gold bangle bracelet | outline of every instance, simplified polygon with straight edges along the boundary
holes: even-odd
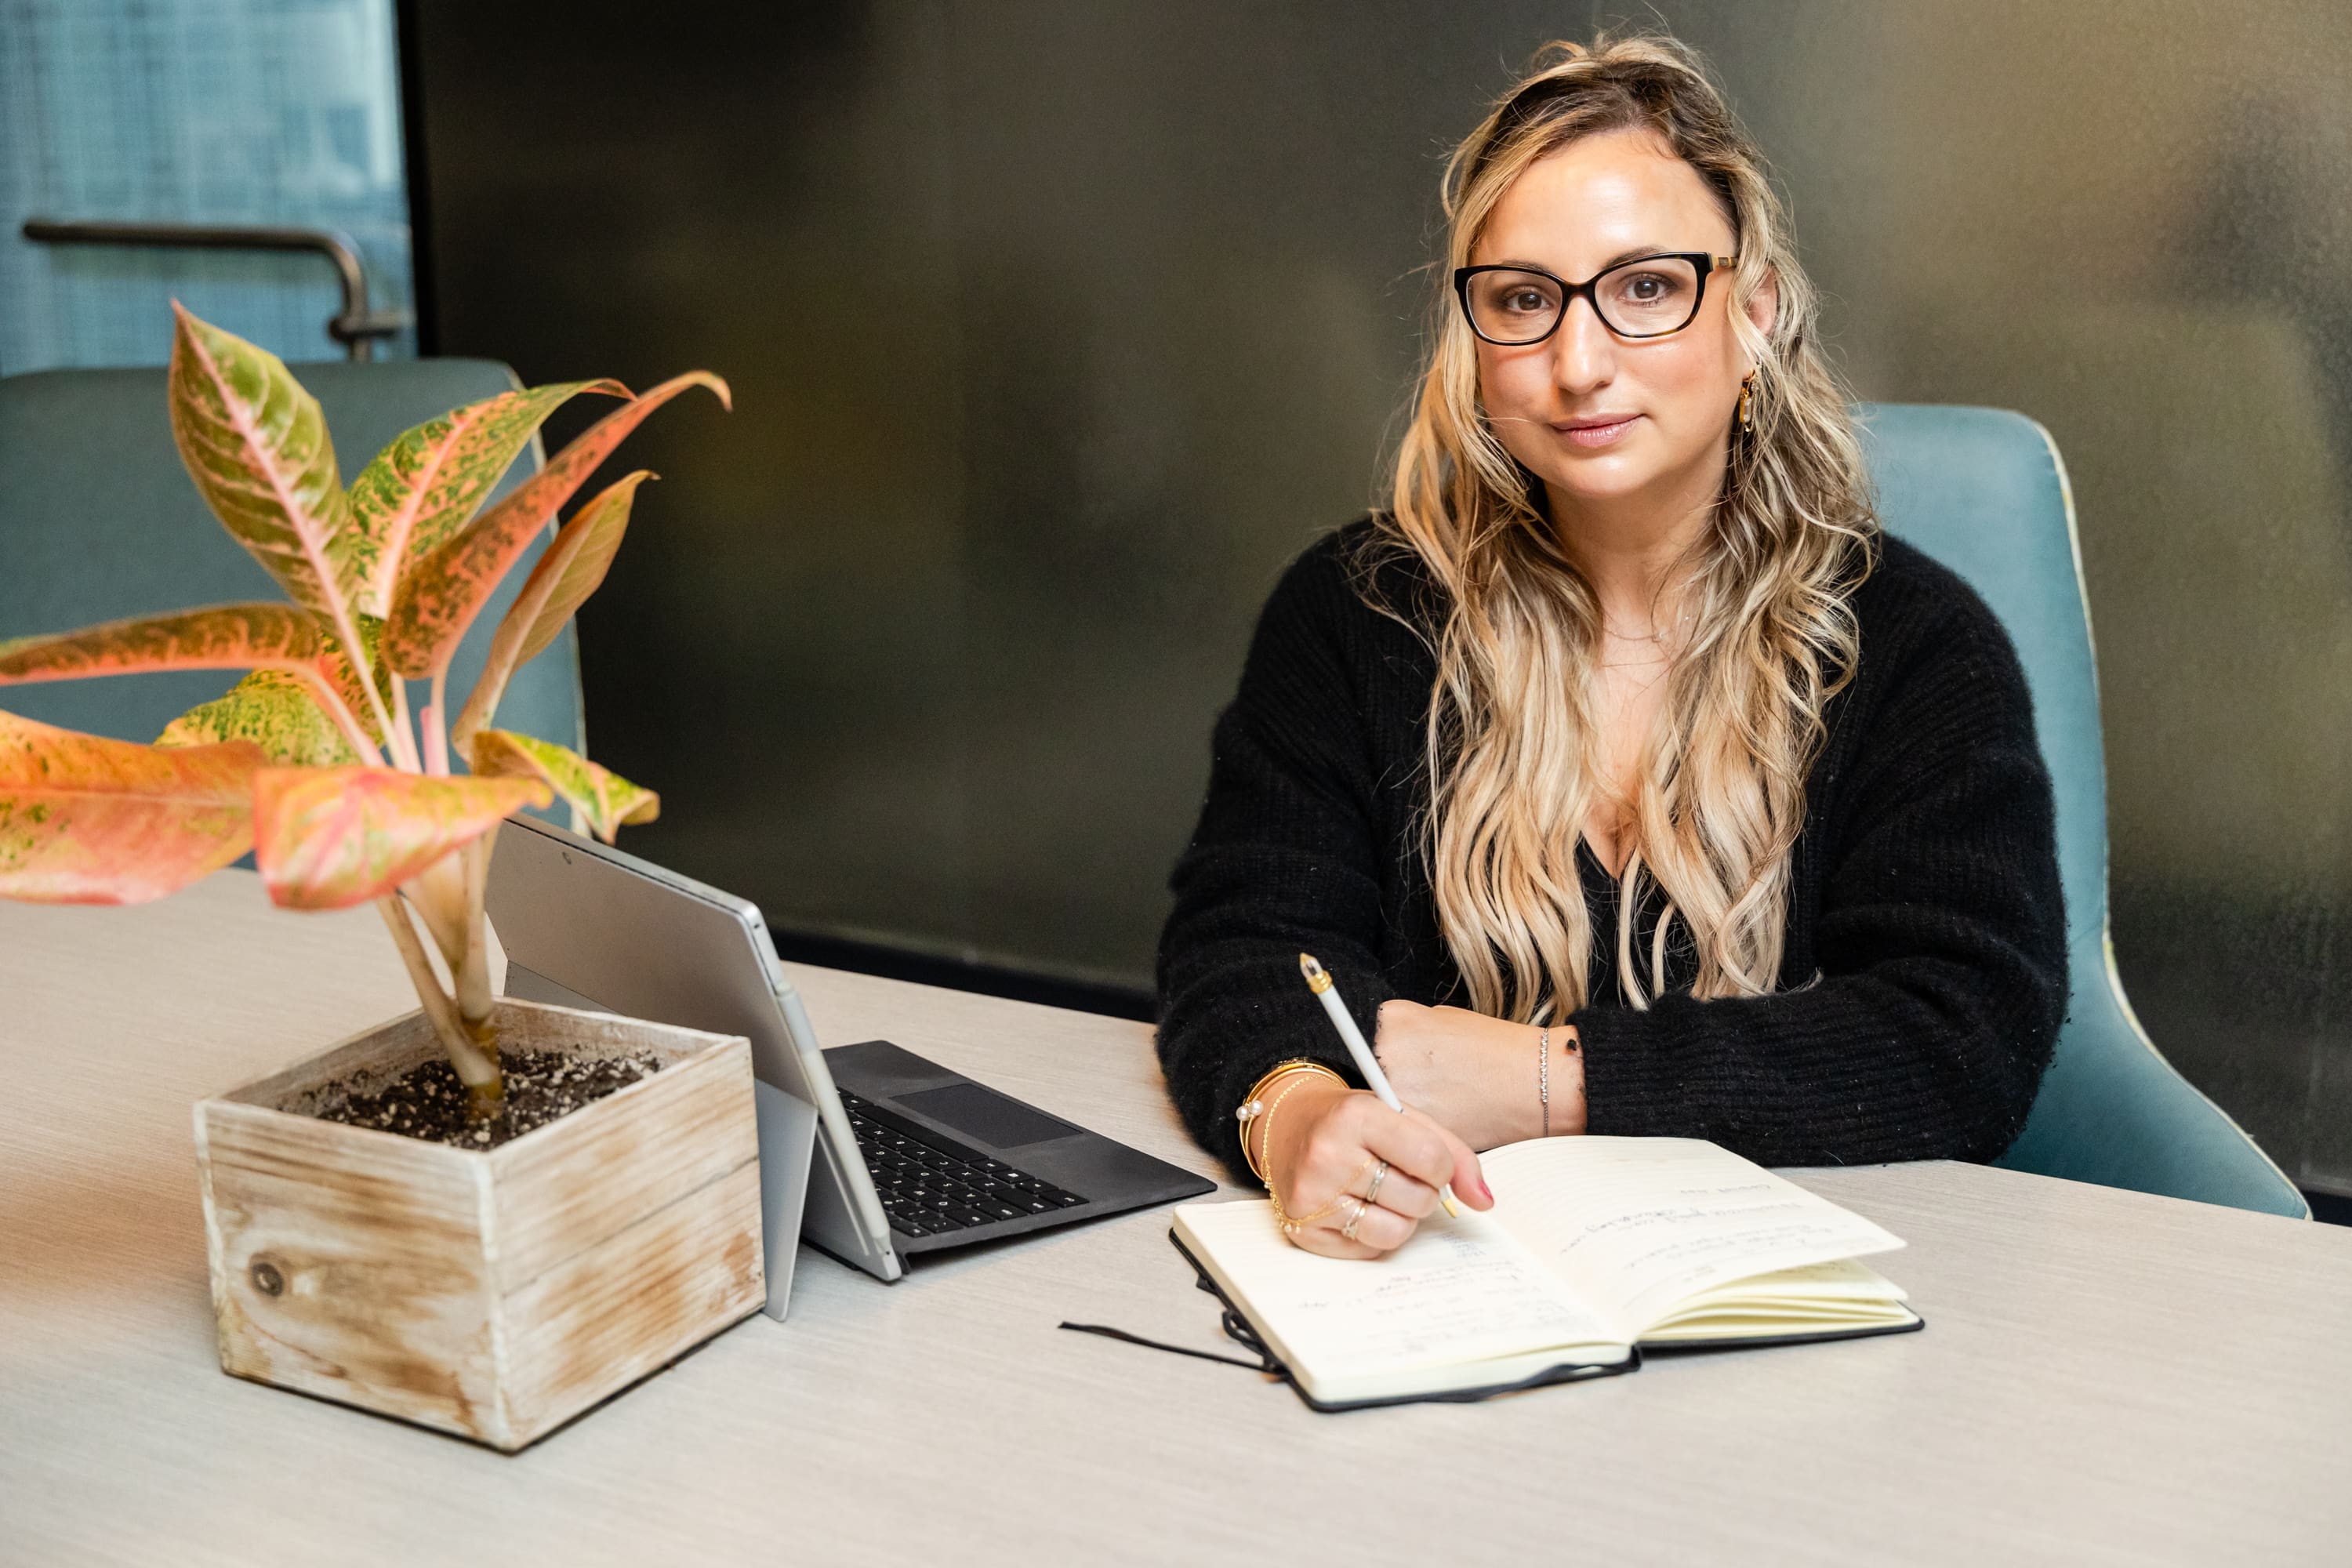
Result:
[[[1283,1077],[1309,1071],[1327,1077],[1345,1087],[1345,1080],[1325,1064],[1304,1058],[1283,1062],[1258,1079],[1235,1112],[1245,1164],[1261,1183],[1270,1183],[1256,1156],[1250,1152],[1250,1137],[1253,1123],[1271,1114],[1271,1108],[1265,1100],[1265,1091]]]
[[[1322,1062],[1310,1058],[1291,1058],[1279,1063],[1262,1076],[1252,1087],[1246,1099],[1259,1099],[1274,1081],[1286,1074],[1301,1070],[1318,1070],[1338,1078],[1337,1071]]]
[[[1260,1142],[1265,1166],[1253,1164],[1253,1171],[1265,1185],[1270,1194],[1275,1191],[1270,1171],[1271,1150],[1271,1132],[1275,1115],[1283,1101],[1298,1087],[1307,1075],[1304,1071],[1288,1075],[1294,1080],[1282,1087],[1268,1104],[1260,1120],[1263,1127]],[[1244,1153],[1247,1157],[1247,1142],[1244,1135]]]
[[[1256,1121],[1265,1116],[1268,1109],[1263,1092],[1265,1087],[1283,1074],[1279,1070],[1260,1079],[1234,1111],[1244,1161],[1254,1176],[1263,1183],[1265,1179],[1256,1156],[1250,1151],[1251,1133]]]

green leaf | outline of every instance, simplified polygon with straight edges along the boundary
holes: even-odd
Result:
[[[313,616],[289,605],[260,603],[230,605],[115,621],[66,634],[14,639],[0,646],[0,684],[26,683],[146,671],[218,668],[303,668],[318,660],[324,644]]]
[[[393,668],[404,676],[421,679],[445,670],[472,621],[539,531],[635,426],[658,407],[691,386],[703,385],[729,405],[727,384],[709,373],[697,371],[665,383],[605,416],[553,458],[543,471],[430,552],[417,559],[402,574],[386,625],[383,648]]]
[[[274,355],[194,317],[174,302],[177,329],[169,375],[171,423],[182,458],[206,501],[229,531],[276,578],[296,603],[334,621],[349,605],[345,591],[355,537],[333,450],[319,405]]]
[[[418,425],[395,439],[365,468],[351,485],[350,500],[356,535],[349,563],[353,600],[362,610],[380,617],[388,612],[399,575],[410,561],[431,552],[467,521],[546,418],[572,397],[589,392],[628,398],[629,389],[616,381],[600,379],[513,391],[467,405]]]
[[[385,894],[525,806],[544,806],[551,798],[546,786],[532,779],[427,776],[376,767],[263,768],[253,775],[254,847],[257,862],[272,899],[282,907],[315,910],[345,908]]]
[[[659,796],[560,745],[509,731],[486,729],[474,737],[468,758],[476,776],[523,776],[543,781],[583,816],[598,837],[612,844],[619,826],[653,821],[659,812]]]
[[[258,747],[243,741],[178,750],[160,749],[62,730],[0,711],[0,897],[39,902],[115,904],[142,903],[166,895],[236,859],[252,843],[251,779],[267,760]]]
[[[264,669],[247,676],[222,698],[193,708],[168,725],[155,744],[164,748],[197,746],[240,739],[254,743],[274,763],[319,766],[358,764],[362,759],[323,710],[305,682],[282,671]]]
[[[634,492],[652,473],[639,469],[607,488],[576,512],[538,563],[495,634],[482,675],[450,731],[450,745],[458,755],[469,754],[474,735],[489,722],[514,671],[547,648],[579,606],[601,584],[626,531]]]

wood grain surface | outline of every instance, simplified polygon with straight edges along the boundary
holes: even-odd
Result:
[[[242,1377],[419,1423],[514,1451],[756,1310],[765,1295],[751,1068],[747,1040],[530,1003],[501,1001],[493,1015],[504,1049],[591,1057],[652,1054],[664,1068],[509,1144],[481,1151],[407,1138],[313,1116],[326,1093],[380,1088],[441,1049],[421,1011],[369,1029],[292,1068],[195,1106],[194,1135],[222,1370]]]
[[[126,910],[0,907],[0,1562],[34,1563],[2345,1563],[2352,1520],[2341,1455],[2352,1419],[2352,1231],[1973,1167],[1939,1164],[1801,1172],[1798,1179],[1911,1242],[1883,1263],[1929,1321],[1926,1332],[1850,1343],[1658,1359],[1636,1374],[1469,1406],[1426,1405],[1318,1417],[1255,1373],[1055,1330],[1068,1317],[1216,1350],[1216,1313],[1167,1240],[1164,1210],[919,1264],[893,1287],[804,1251],[788,1322],[758,1317],[514,1458],[220,1375],[215,1358],[189,1106],[414,1005],[374,915],[296,916],[271,910],[250,875],[227,872],[170,901]],[[1169,1110],[1144,1026],[795,966],[813,1019],[828,1042],[886,1037],[1048,1110],[1212,1174]]]

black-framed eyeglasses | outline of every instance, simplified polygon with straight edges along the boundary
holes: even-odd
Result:
[[[1602,324],[1621,338],[1637,340],[1662,337],[1680,331],[1696,318],[1711,274],[1736,267],[1738,258],[1699,253],[1658,253],[1621,262],[1580,283],[1570,283],[1542,268],[1506,265],[1465,266],[1454,273],[1455,289],[1469,324],[1479,337],[1497,346],[1526,346],[1544,341],[1559,329],[1570,301],[1585,297]]]

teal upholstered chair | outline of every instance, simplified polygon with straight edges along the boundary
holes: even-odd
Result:
[[[2308,1216],[2299,1191],[2232,1120],[2170,1068],[2140,1027],[2123,993],[2108,939],[2105,775],[2095,672],[2070,488],[2056,447],[2042,426],[2017,414],[1982,408],[1864,405],[1861,410],[1885,526],[1959,574],[1988,601],[2016,643],[2032,694],[2040,739],[2053,780],[2073,992],[2053,1065],[2019,1141],[1998,1163],[2018,1170],[2284,1215]]]
[[[0,639],[64,630],[113,618],[230,601],[283,599],[282,591],[210,514],[182,466],[169,427],[163,369],[49,371],[0,379]],[[512,371],[492,361],[446,359],[375,363],[337,363],[295,366],[296,376],[320,400],[346,483],[387,442],[424,418],[518,385]],[[0,688],[0,707],[37,721],[125,739],[152,741],[177,713],[222,693],[236,675],[193,671]],[[572,628],[514,677],[499,710],[499,725],[584,750],[576,636]],[[481,668],[492,632],[528,572],[516,571],[471,630],[452,667],[451,699],[461,701]],[[535,442],[499,487],[502,494],[541,466]]]

